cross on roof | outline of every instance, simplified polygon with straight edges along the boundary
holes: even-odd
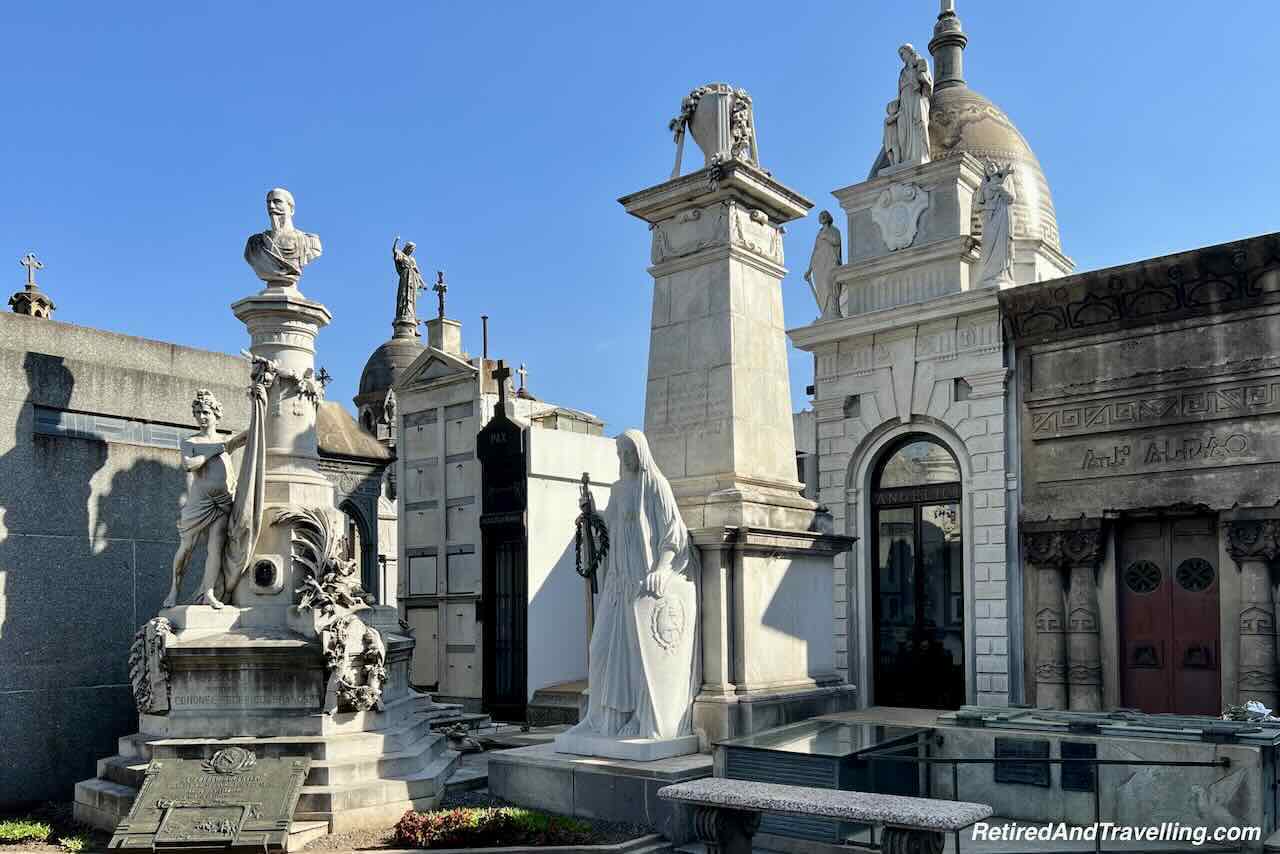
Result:
[[[327,388],[327,386],[332,380],[332,376],[328,373],[326,368],[322,366],[319,372],[316,376],[316,380],[321,384],[322,388]]]
[[[26,285],[28,290],[36,288],[35,273],[36,270],[43,269],[45,265],[37,259],[34,253],[29,252],[19,260],[19,264],[27,269],[27,281]]]
[[[437,293],[438,299],[438,317],[443,320],[445,316],[445,309],[444,305],[445,295],[448,289],[443,271],[438,271],[437,276],[437,283],[431,288]]]
[[[527,373],[527,369],[525,363],[521,363],[518,372],[520,379],[520,389],[526,389]]]
[[[511,371],[501,359],[497,361],[497,368],[493,371],[491,375],[498,383],[499,397],[499,405],[505,413],[505,405],[506,381],[511,377]]]

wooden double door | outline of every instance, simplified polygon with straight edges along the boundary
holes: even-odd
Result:
[[[1221,714],[1221,687],[1217,517],[1203,516],[1126,520],[1117,531],[1117,579],[1120,628],[1122,705],[1151,713],[1203,714],[1217,716]]]

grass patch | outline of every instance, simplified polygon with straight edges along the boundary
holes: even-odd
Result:
[[[466,807],[424,813],[409,811],[398,822],[393,833],[396,845],[423,849],[500,847],[505,846],[547,846],[592,844],[596,837],[588,824],[574,820],[525,809],[508,807]]]
[[[27,818],[16,818],[12,819],[0,819],[0,844],[9,844],[22,842],[45,841],[52,833],[52,827],[47,823]]]
[[[66,837],[62,837],[57,840],[60,847],[66,851],[71,852],[83,852],[89,850],[89,839],[84,834],[79,834]]]

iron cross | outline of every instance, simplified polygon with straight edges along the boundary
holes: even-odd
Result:
[[[36,270],[43,269],[45,265],[37,259],[34,253],[30,252],[19,261],[20,265],[27,268],[27,288],[31,289],[36,286],[35,275]]]
[[[328,387],[327,386],[332,380],[332,376],[328,373],[326,368],[322,366],[319,372],[316,376],[316,379],[324,389]]]
[[[506,381],[511,377],[511,372],[502,359],[497,360],[497,367],[490,375],[498,382],[499,406],[505,410],[505,403]]]
[[[444,319],[445,315],[445,310],[444,305],[445,295],[448,289],[443,272],[438,270],[437,277],[437,283],[431,288],[437,293],[438,299],[438,315],[440,319]]]

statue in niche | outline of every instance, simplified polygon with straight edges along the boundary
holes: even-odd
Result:
[[[841,302],[843,288],[835,279],[836,268],[842,264],[842,241],[840,232],[834,225],[832,215],[824,209],[819,215],[820,227],[816,236],[809,267],[804,274],[805,281],[809,283],[821,313],[820,320],[827,320],[842,317]]]
[[[987,160],[984,177],[974,201],[975,210],[981,213],[982,230],[977,282],[979,286],[1009,287],[1015,284],[1013,269],[1015,250],[1013,238],[1013,206],[1016,199],[1012,164],[1002,166]]]
[[[182,463],[189,476],[187,495],[178,523],[180,542],[172,563],[172,585],[162,607],[175,606],[182,579],[193,551],[202,534],[207,537],[205,567],[200,586],[200,602],[221,609],[222,604],[215,590],[221,583],[223,554],[227,539],[228,525],[234,503],[235,469],[229,453],[247,443],[247,430],[224,440],[217,433],[217,424],[223,413],[221,404],[208,388],[196,391],[192,406],[192,414],[200,428],[199,432],[181,442]]]
[[[392,250],[394,263],[399,279],[396,301],[396,323],[407,322],[416,330],[417,325],[416,310],[416,301],[419,293],[426,289],[414,255],[416,244],[407,240],[400,249],[400,236],[394,238]]]
[[[303,232],[293,225],[295,203],[292,194],[284,188],[274,188],[267,194],[266,204],[270,225],[269,230],[248,237],[244,253],[245,260],[269,287],[296,287],[305,266],[323,253],[318,235]]]
[[[903,164],[918,165],[930,162],[930,148],[928,130],[933,81],[927,62],[910,44],[903,44],[897,52],[903,63],[898,82],[898,98],[888,104],[884,135],[884,147],[890,166]]]
[[[610,545],[589,648],[589,704],[586,717],[566,734],[624,739],[668,739],[691,734],[692,702],[699,685],[697,590],[698,558],[669,484],[658,469],[642,432],[628,429],[616,441],[622,476],[614,485],[605,515]]]

